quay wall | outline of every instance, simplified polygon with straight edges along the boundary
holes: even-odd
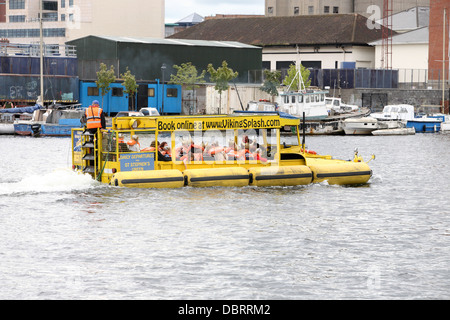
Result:
[[[330,89],[328,95],[331,96],[341,97],[344,103],[370,108],[374,112],[382,111],[384,106],[390,104],[410,104],[416,107],[416,112],[434,113],[441,112],[442,90],[421,89]],[[214,114],[220,110],[220,113],[229,113],[234,110],[241,110],[241,101],[245,109],[248,102],[262,99],[271,100],[270,96],[260,90],[260,86],[254,85],[237,85],[237,89],[232,85],[228,90],[223,92],[221,99],[218,92],[215,90],[213,85],[206,85],[196,90],[196,113]],[[448,104],[450,89],[444,91],[445,97],[446,113],[448,113]],[[182,113],[189,114],[184,107]],[[187,100],[183,93],[184,101]]]

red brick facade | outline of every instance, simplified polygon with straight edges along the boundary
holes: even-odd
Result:
[[[5,23],[6,21],[6,0],[0,0],[0,23]]]
[[[429,39],[429,63],[428,61],[429,77],[430,80],[442,80],[443,60],[443,41],[444,43],[443,35],[444,13],[444,8],[446,8],[446,17],[445,22],[446,26],[445,57],[446,62],[445,69],[445,78],[449,80],[449,64],[448,60],[449,30],[450,0],[430,0]]]

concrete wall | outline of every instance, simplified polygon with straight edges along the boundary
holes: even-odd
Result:
[[[442,90],[413,90],[391,89],[330,89],[328,96],[332,96],[341,97],[344,103],[366,107],[370,107],[374,112],[381,111],[384,106],[390,104],[410,104],[416,106],[416,112],[440,112],[440,107],[442,99]],[[245,109],[248,102],[262,99],[271,100],[270,96],[259,89],[259,85],[248,86],[238,85],[239,98],[234,86],[222,93],[221,104],[220,103],[220,96],[213,85],[205,85],[196,90],[197,113],[215,114],[219,113],[224,114],[232,113],[235,110],[241,110],[239,96]],[[183,99],[184,101],[191,92],[183,89]],[[449,90],[444,91],[447,106],[449,98]],[[189,114],[189,110],[187,107],[182,109],[184,114]]]
[[[381,111],[384,105],[389,104],[410,104],[415,106],[417,110],[426,109],[432,107],[436,108],[435,112],[440,112],[438,110],[442,100],[442,90],[413,90],[391,89],[344,89],[340,90],[336,90],[336,96],[341,96],[344,102],[360,106],[371,107],[373,111]],[[449,90],[444,91],[445,101],[449,101]],[[363,95],[365,95],[365,100],[363,106]],[[368,101],[372,101],[371,105],[367,105]],[[333,95],[333,91],[330,91],[330,95]]]
[[[300,63],[310,61],[321,61],[321,69],[334,69],[337,61],[338,66],[336,67],[340,68],[341,62],[356,62],[356,68],[374,68],[375,50],[373,47],[354,46],[348,46],[344,48],[337,48],[334,46],[324,46],[319,48],[305,47],[292,48],[284,47],[278,47],[263,48],[263,61],[268,62],[270,61],[271,69],[276,71],[277,61],[291,61],[296,63]]]

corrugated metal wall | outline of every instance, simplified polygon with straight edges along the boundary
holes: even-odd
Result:
[[[138,81],[152,81],[163,78],[161,67],[165,63],[167,68],[164,74],[164,80],[168,81],[171,74],[175,73],[174,65],[190,62],[200,71],[206,69],[208,64],[212,63],[216,68],[221,66],[222,61],[226,60],[230,68],[240,73],[237,82],[248,82],[248,70],[260,70],[262,66],[262,48],[246,48],[182,45],[175,45],[129,42],[118,42],[111,40],[91,36],[66,43],[76,46],[79,63],[79,76],[81,80],[93,80],[97,78],[96,74],[102,61],[109,68],[112,64],[115,68],[117,77],[128,68]],[[208,74],[205,80],[209,81]]]

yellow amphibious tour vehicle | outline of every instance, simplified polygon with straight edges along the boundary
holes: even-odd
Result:
[[[72,162],[74,170],[92,175],[93,179],[115,186],[138,188],[178,188],[186,186],[199,187],[222,186],[284,186],[305,185],[326,181],[330,184],[347,185],[366,184],[372,175],[370,167],[356,154],[352,161],[337,160],[327,155],[319,155],[305,149],[300,135],[301,119],[281,113],[244,113],[230,115],[134,117],[121,117],[113,118],[111,128],[101,129],[95,135],[81,129],[72,129]]]

